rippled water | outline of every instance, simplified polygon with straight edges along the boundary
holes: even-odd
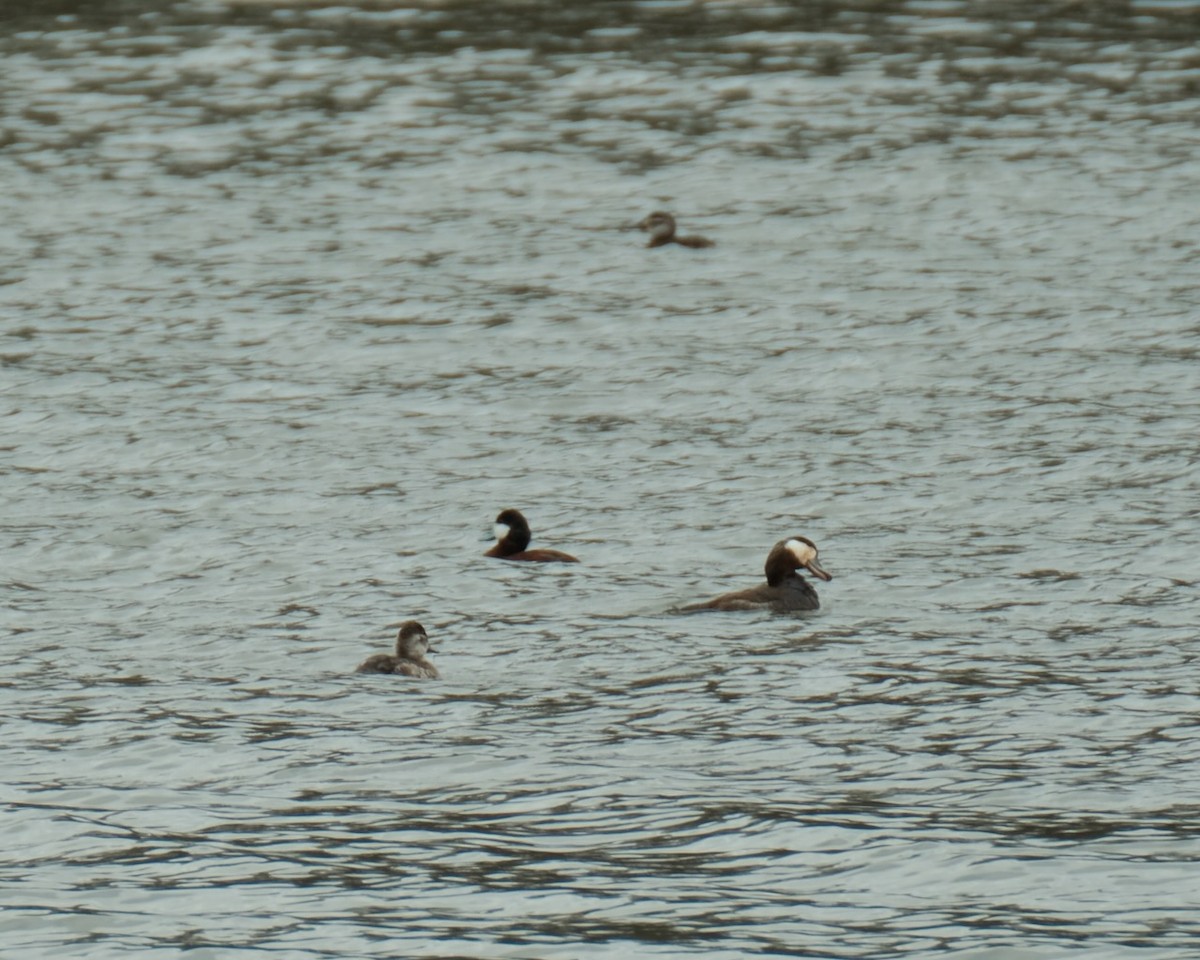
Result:
[[[1196,586],[1200,322],[1200,11],[1193,3],[745,3],[290,5],[12,4],[0,19],[0,400],[3,491],[5,861],[0,932],[13,957],[694,957],[1192,958],[1200,931]],[[833,577],[814,616],[675,615],[672,606],[756,583],[769,545],[794,533],[814,538]],[[444,681],[424,684],[349,672],[411,616],[429,628]],[[569,550],[582,565],[532,568],[481,560],[494,515],[506,505],[526,510],[538,544]],[[717,247],[647,249],[632,223],[662,207]]]

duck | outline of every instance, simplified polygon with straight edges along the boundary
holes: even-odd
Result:
[[[376,654],[369,657],[356,668],[356,673],[367,673],[390,674],[425,679],[441,679],[438,670],[426,657],[432,650],[425,630],[419,622],[411,620],[401,624],[397,637],[395,654]]]
[[[705,237],[695,236],[676,236],[676,222],[672,214],[662,211],[657,211],[650,214],[638,224],[639,229],[649,232],[651,236],[646,246],[651,248],[673,243],[692,248],[705,248],[715,246],[714,242]]]
[[[579,559],[560,551],[549,549],[527,549],[532,537],[528,521],[519,510],[508,508],[501,511],[495,521],[495,534],[498,542],[484,554],[485,557],[496,558],[512,561],[577,563]]]
[[[765,610],[780,613],[818,610],[819,599],[816,591],[808,581],[796,572],[802,568],[826,583],[833,578],[819,563],[817,546],[809,539],[802,536],[794,536],[777,542],[770,551],[764,566],[766,583],[744,590],[728,593],[707,601],[684,606],[681,610],[685,612],[712,610],[723,611]]]

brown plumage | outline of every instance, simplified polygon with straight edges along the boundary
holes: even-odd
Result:
[[[828,582],[833,578],[819,565],[816,545],[801,535],[777,542],[769,553],[764,567],[767,582],[755,587],[722,595],[708,601],[682,607],[683,611],[716,610],[720,611],[769,610],[775,612],[790,612],[819,609],[819,600],[815,590],[796,570],[805,569],[820,579]]]
[[[502,511],[495,520],[496,527],[497,543],[483,556],[514,561],[578,563],[577,558],[562,552],[550,549],[528,549],[531,538],[531,533],[528,523],[520,511],[510,508]]]
[[[423,627],[417,621],[408,621],[401,626],[397,638],[395,655],[389,654],[376,654],[369,657],[356,668],[356,673],[375,673],[401,675],[409,677],[428,679],[440,679],[440,675],[434,665],[426,658],[426,654],[433,652]]]
[[[692,248],[705,248],[715,246],[714,242],[704,237],[696,236],[676,236],[676,221],[670,213],[657,211],[650,214],[637,225],[641,230],[650,232],[651,235],[646,247],[656,247],[672,243]]]

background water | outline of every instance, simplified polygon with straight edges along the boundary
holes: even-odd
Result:
[[[1192,958],[1200,941],[1197,592],[1200,309],[1200,11],[1193,3],[763,2],[289,4],[8,2],[0,28],[0,475],[3,479],[3,941],[11,957],[706,957]],[[758,582],[769,545],[795,533],[814,538],[833,577],[814,616],[674,615],[671,606]],[[424,684],[350,673],[412,616],[429,628],[444,681]],[[539,543],[578,554],[580,566],[529,568],[481,560],[495,513],[522,507]],[[647,250],[631,223],[661,207],[718,246]]]

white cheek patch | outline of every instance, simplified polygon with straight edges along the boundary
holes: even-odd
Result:
[[[497,541],[501,541],[505,539],[510,531],[510,525],[502,523],[498,523],[494,525],[494,530]]]
[[[787,541],[785,546],[793,556],[799,565],[804,565],[816,559],[817,554],[815,549],[809,545],[794,539]]]

